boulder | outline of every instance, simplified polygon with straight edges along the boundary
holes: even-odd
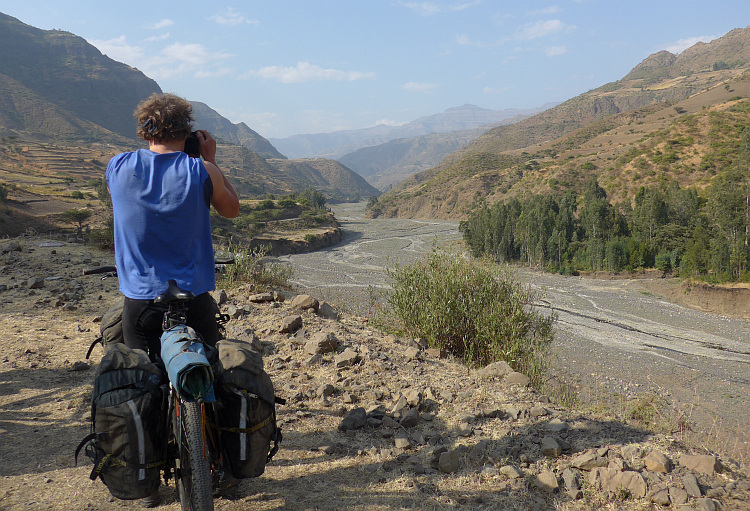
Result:
[[[319,308],[319,304],[318,300],[308,295],[299,295],[294,298],[291,303],[292,308],[295,308],[305,310],[312,310],[316,312]]]

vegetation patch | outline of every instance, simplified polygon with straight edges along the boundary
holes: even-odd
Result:
[[[547,365],[547,352],[552,340],[552,326],[555,316],[544,316],[535,310],[534,305],[538,297],[527,285],[521,283],[507,266],[499,266],[471,260],[459,255],[436,250],[427,257],[410,266],[388,268],[388,274],[392,279],[392,290],[387,294],[388,318],[401,331],[410,336],[426,340],[431,347],[443,349],[464,360],[468,366],[481,366],[496,361],[505,361],[516,370],[529,376],[534,384],[540,384]]]

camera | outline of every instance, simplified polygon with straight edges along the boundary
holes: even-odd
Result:
[[[200,157],[200,146],[197,134],[194,130],[186,139],[183,151],[190,156],[196,158]]]

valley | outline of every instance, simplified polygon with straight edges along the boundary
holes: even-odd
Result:
[[[698,310],[676,279],[650,278],[622,279],[601,279],[559,276],[521,269],[518,275],[546,297],[539,304],[557,315],[552,381],[573,386],[592,407],[599,400],[651,396],[662,401],[668,411],[695,424],[697,432],[712,431],[726,439],[730,435],[750,449],[750,434],[744,426],[750,421],[750,310],[735,312],[739,317],[729,317],[734,299],[725,304],[720,297],[704,300],[700,305],[713,313]],[[294,283],[301,291],[321,297],[344,309],[364,316],[371,312],[371,288],[375,295],[389,284],[383,269],[395,264],[406,265],[438,246],[458,251],[462,246],[458,224],[452,221],[401,219],[365,219],[363,204],[345,204],[332,208],[342,226],[342,243],[311,254],[280,257],[295,269]],[[750,305],[750,288],[736,298]]]

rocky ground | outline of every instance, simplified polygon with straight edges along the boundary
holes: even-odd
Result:
[[[217,294],[224,311],[233,317],[226,330],[229,336],[254,342],[263,349],[266,368],[287,404],[277,409],[284,436],[283,446],[261,478],[245,481],[216,499],[216,509],[365,510],[394,509],[641,510],[649,509],[750,510],[750,484],[744,468],[733,460],[681,442],[674,436],[649,432],[637,423],[568,409],[528,387],[526,378],[499,363],[480,370],[469,370],[451,358],[423,347],[415,340],[383,335],[356,316],[338,313],[328,306],[288,295],[284,301],[255,296],[259,290],[241,286]],[[87,362],[84,355],[98,332],[100,316],[117,297],[117,280],[81,276],[83,267],[111,263],[111,257],[74,243],[26,238],[5,242],[0,262],[0,331],[4,332],[0,358],[0,510],[126,509],[139,504],[112,499],[101,482],[88,480],[91,465],[73,466],[73,449],[89,430],[91,384],[101,350],[97,347]],[[164,486],[162,509],[179,509],[172,487]]]

